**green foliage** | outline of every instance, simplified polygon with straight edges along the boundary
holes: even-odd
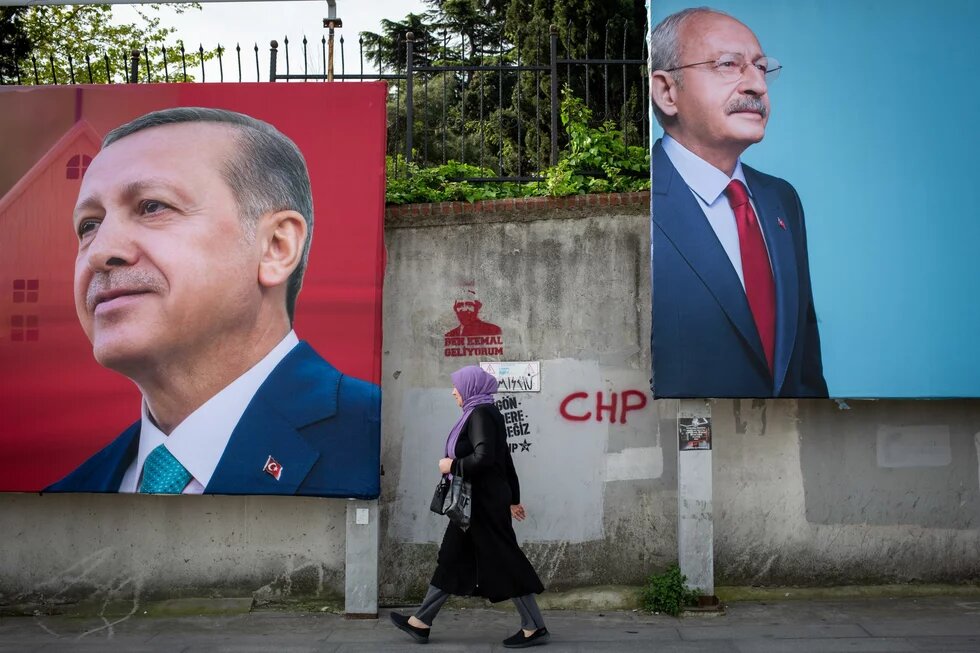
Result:
[[[569,142],[557,165],[547,171],[549,195],[558,196],[587,193],[628,192],[648,189],[650,185],[649,151],[642,146],[627,146],[622,134],[611,121],[607,121],[599,128],[591,127],[592,112],[582,101],[573,95],[571,89],[565,86],[561,108],[561,120],[568,134]]]
[[[171,80],[184,81],[179,56],[179,43],[173,35],[176,29],[162,26],[158,5],[139,6],[135,8],[141,20],[125,24],[113,20],[113,9],[110,5],[37,6],[28,7],[19,18],[33,48],[31,52],[17,51],[22,84],[39,84],[70,83],[73,70],[76,83],[89,83],[89,76],[86,55],[90,57],[92,83],[126,82],[131,50],[140,50],[140,77],[145,79],[146,67],[143,50],[145,45],[149,54],[151,75],[156,80],[163,80],[162,47],[167,46]],[[200,65],[201,55],[197,49],[189,46],[186,58],[189,73],[187,81],[193,81],[192,72]],[[201,8],[196,2],[177,7],[177,11]],[[208,60],[215,56],[215,52],[204,50],[203,59]],[[30,54],[36,57],[36,80],[35,65]],[[106,58],[110,64],[108,74],[106,68]]]
[[[568,135],[568,145],[556,165],[544,171],[545,182],[520,183],[465,182],[460,179],[498,176],[492,169],[451,161],[440,166],[421,168],[415,164],[407,165],[402,155],[387,157],[388,177],[386,201],[390,204],[423,203],[447,201],[470,201],[547,195],[556,197],[593,193],[630,192],[648,189],[650,185],[650,169],[649,152],[643,147],[626,145],[622,135],[610,121],[598,128],[590,127],[591,111],[566,87],[561,108],[561,118]]]
[[[679,614],[684,607],[696,604],[701,590],[687,588],[687,578],[682,574],[676,564],[670,566],[663,574],[651,574],[641,592],[641,602],[643,609],[652,612],[669,614],[675,616]]]
[[[431,203],[447,201],[473,201],[532,196],[542,194],[533,188],[536,184],[501,183],[487,182],[475,183],[462,180],[467,178],[496,177],[494,170],[454,161],[435,167],[421,168],[414,164],[406,164],[403,155],[387,156],[387,181],[386,200],[388,204]]]

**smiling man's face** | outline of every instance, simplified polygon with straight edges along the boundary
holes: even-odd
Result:
[[[679,139],[693,151],[729,150],[739,154],[752,144],[761,141],[764,137],[770,109],[768,89],[764,75],[755,66],[747,65],[741,78],[733,80],[719,74],[709,65],[689,67],[683,70],[683,82],[677,90],[677,126],[684,137]],[[681,65],[716,60],[723,54],[740,54],[748,61],[755,61],[763,56],[762,48],[752,31],[733,18],[721,14],[705,13],[694,16],[681,27]]]
[[[76,308],[81,325],[91,341],[95,358],[103,365],[132,377],[148,366],[158,367],[203,355],[215,339],[254,328],[254,310],[261,298],[256,279],[260,252],[244,231],[234,194],[221,175],[224,162],[235,153],[235,128],[211,123],[186,123],[148,128],[117,140],[99,153],[85,172],[72,222],[79,241],[74,286]]]

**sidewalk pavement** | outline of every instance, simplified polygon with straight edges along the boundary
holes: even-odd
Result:
[[[636,612],[544,611],[552,641],[542,651],[697,653],[732,652],[736,653],[899,652],[980,653],[980,597],[951,597],[745,602],[731,603],[722,614],[685,616],[680,618]],[[247,602],[239,613],[207,616],[144,616],[140,610],[114,617],[28,616],[0,618],[0,652],[54,651],[201,652],[293,652],[502,651],[501,640],[517,631],[519,619],[513,610],[484,608],[445,609],[436,621],[428,645],[417,644],[389,622],[389,609],[382,609],[379,620],[349,620],[333,614],[248,610]]]

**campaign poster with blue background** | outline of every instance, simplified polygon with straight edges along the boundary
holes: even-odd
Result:
[[[935,398],[980,396],[980,305],[980,205],[975,198],[980,140],[980,88],[977,84],[979,1],[867,0],[716,0],[710,6],[740,20],[756,34],[765,54],[777,58],[783,69],[768,89],[771,107],[765,138],[742,153],[743,164],[789,182],[798,193],[804,216],[810,280],[828,396],[846,398]],[[659,368],[656,352],[658,335],[672,332],[655,299],[653,325],[655,395],[689,396],[658,384]],[[673,12],[693,6],[680,0],[656,0],[651,3],[651,28]],[[654,296],[671,281],[669,272],[658,275],[658,242],[653,242]],[[657,209],[657,161],[653,159],[654,214]],[[653,142],[664,134],[653,119]],[[776,391],[770,396],[809,396]],[[750,390],[729,396],[759,396]],[[782,224],[766,238],[778,238]]]

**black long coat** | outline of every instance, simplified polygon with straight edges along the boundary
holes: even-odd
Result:
[[[472,515],[470,528],[464,531],[451,523],[447,528],[438,556],[438,565],[431,584],[451,594],[483,596],[493,602],[543,591],[543,586],[532,566],[518,545],[511,521],[510,506],[521,502],[519,484],[507,441],[503,416],[494,404],[485,404],[474,409],[463,428],[456,446],[452,474],[461,473],[472,485]]]

